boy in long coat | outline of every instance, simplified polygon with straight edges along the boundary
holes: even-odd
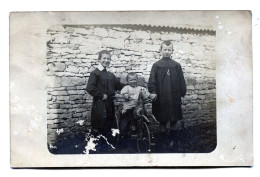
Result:
[[[87,86],[87,92],[93,96],[93,100],[91,112],[91,118],[92,132],[98,134],[102,134],[109,137],[109,134],[112,134],[111,129],[112,124],[115,120],[115,114],[113,96],[115,96],[115,92],[122,89],[123,86],[113,73],[106,71],[107,67],[109,67],[111,60],[111,56],[109,52],[105,50],[99,52],[98,58],[99,62],[98,66],[90,75]]]
[[[151,94],[151,96],[154,100],[152,107],[152,111],[156,118],[160,123],[160,128],[161,132],[166,132],[177,123],[178,120],[182,119],[181,101],[181,97],[184,97],[186,93],[186,85],[183,74],[181,66],[179,63],[171,59],[171,55],[173,52],[173,44],[169,41],[164,41],[161,45],[161,49],[160,51],[162,55],[162,59],[153,64],[148,83],[148,89]]]

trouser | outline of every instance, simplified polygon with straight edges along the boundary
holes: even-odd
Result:
[[[173,129],[174,129],[177,123],[177,121],[168,121],[166,122],[160,122],[160,132],[164,133],[168,133]]]
[[[134,117],[133,110],[135,109],[131,109],[127,110],[124,114],[121,115],[120,124],[120,134],[121,136],[119,137],[126,138],[128,129],[130,128],[128,127],[132,124],[134,124]]]

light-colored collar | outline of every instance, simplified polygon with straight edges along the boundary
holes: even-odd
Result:
[[[103,71],[105,68],[99,63],[97,67],[100,71]]]

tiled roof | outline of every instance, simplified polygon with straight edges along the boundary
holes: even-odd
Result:
[[[142,24],[90,24],[88,25],[63,25],[66,26],[72,26],[76,27],[83,26],[93,26],[100,27],[119,28],[128,28],[138,30],[157,31],[173,32],[184,33],[198,33],[196,34],[202,33],[206,33],[211,35],[215,35],[216,31],[217,30],[214,30],[213,26],[205,26],[195,25],[197,26],[185,24],[183,25],[176,25],[170,26],[160,25]]]

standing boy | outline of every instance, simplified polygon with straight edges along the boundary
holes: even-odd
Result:
[[[94,71],[90,73],[90,75],[87,86],[87,92],[93,96],[93,100],[91,112],[91,117],[92,133],[97,134],[103,134],[109,138],[112,133],[111,130],[115,117],[114,103],[113,98],[117,90],[121,90],[123,86],[113,73],[107,71],[107,67],[109,67],[111,60],[111,56],[109,52],[105,50],[99,52],[98,58],[99,62],[98,67]]]
[[[176,124],[178,120],[182,119],[181,101],[181,97],[184,97],[186,93],[186,85],[183,74],[181,66],[179,63],[171,59],[171,56],[173,52],[173,44],[169,41],[164,41],[161,45],[160,51],[163,58],[153,64],[148,83],[148,89],[151,94],[151,98],[154,99],[154,103],[152,105],[152,111],[156,118],[160,123],[160,131],[163,133],[169,132],[171,126],[172,127]]]

